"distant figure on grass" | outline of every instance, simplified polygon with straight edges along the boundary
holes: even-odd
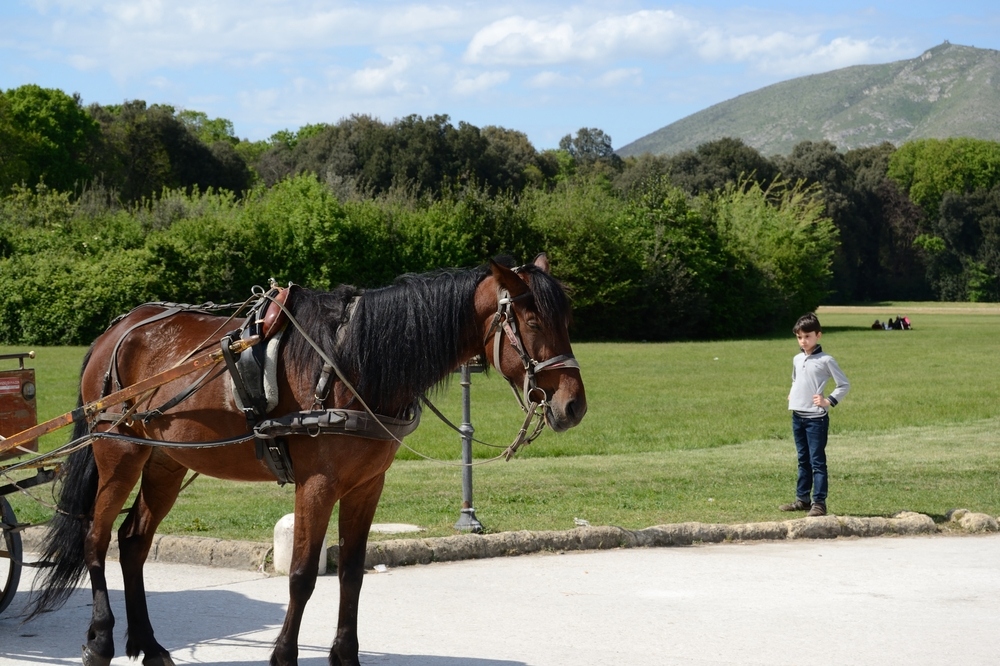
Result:
[[[895,320],[891,319],[887,320],[883,325],[877,318],[871,327],[874,330],[910,330],[912,327],[911,323],[908,317],[899,316]]]
[[[833,357],[823,351],[819,343],[822,333],[819,320],[813,312],[799,318],[793,330],[802,351],[793,358],[792,384],[788,398],[789,409],[792,413],[792,430],[798,457],[798,475],[795,502],[778,507],[783,511],[808,511],[807,516],[825,516],[828,490],[826,448],[829,426],[829,409],[838,404],[849,391],[849,381]],[[828,397],[824,397],[824,390],[830,378],[836,383]]]

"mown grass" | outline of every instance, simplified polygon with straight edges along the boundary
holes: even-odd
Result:
[[[474,467],[474,505],[487,531],[572,528],[574,518],[632,528],[679,521],[732,522],[784,519],[776,505],[792,498],[796,465],[785,402],[796,345],[791,334],[767,339],[658,344],[576,344],[587,388],[589,411],[582,425],[564,434],[545,433],[510,462],[492,462]],[[997,305],[893,303],[877,307],[821,309],[824,348],[836,357],[852,382],[851,394],[833,412],[829,450],[831,478],[830,510],[838,514],[888,516],[906,508],[939,517],[956,506],[1000,515],[1000,383],[992,358],[1000,313]],[[416,523],[427,529],[421,536],[452,534],[462,500],[459,437],[427,413],[419,430],[406,441],[413,450],[452,464],[431,463],[404,449],[391,469],[375,521]],[[275,521],[293,508],[291,490],[272,484],[235,484],[200,477],[184,492],[160,531],[268,541]],[[504,381],[494,374],[472,376],[472,419],[478,438],[506,446],[521,422],[520,412]],[[74,407],[76,378],[83,348],[37,349],[40,420]],[[434,400],[455,422],[460,419],[460,388],[454,379]],[[35,522],[46,519],[48,509],[24,497],[12,497],[19,517]],[[871,322],[900,314],[911,316],[914,331],[872,331]],[[479,463],[496,455],[498,450],[476,444],[473,451]],[[43,450],[66,440],[63,432],[43,440]],[[36,494],[51,500],[48,488]]]

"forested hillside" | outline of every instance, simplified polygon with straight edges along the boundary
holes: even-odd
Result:
[[[831,143],[800,143],[786,156],[767,158],[737,139],[720,139],[670,157],[642,156],[623,160],[614,153],[610,136],[592,127],[563,138],[558,150],[537,151],[518,130],[453,123],[448,116],[409,116],[389,123],[361,115],[277,133],[265,142],[238,139],[229,120],[134,100],[113,106],[89,105],[61,91],[27,85],[0,93],[0,307],[0,344],[87,344],[115,316],[146,300],[239,302],[270,277],[322,289],[346,282],[365,287],[384,286],[400,273],[479,264],[499,254],[524,262],[543,250],[573,295],[575,339],[671,340],[745,336],[786,329],[798,315],[822,303],[899,299],[1000,300],[1000,144],[975,139],[929,140],[841,152]]]
[[[874,65],[859,65],[787,80],[732,98],[671,123],[619,149],[619,155],[630,156],[648,152],[657,155],[674,154],[723,137],[736,137],[768,156],[788,154],[799,142],[829,140],[845,150],[890,142],[898,146],[917,139],[964,137],[992,140],[1000,136],[1000,51],[945,42],[912,59]]]

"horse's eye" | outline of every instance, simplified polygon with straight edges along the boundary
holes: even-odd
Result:
[[[526,320],[526,324],[528,328],[536,331],[541,330],[542,327],[540,321],[533,317]]]

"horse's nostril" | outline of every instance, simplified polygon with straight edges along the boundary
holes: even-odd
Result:
[[[586,403],[581,403],[575,399],[568,402],[565,407],[565,413],[569,420],[575,423],[578,423],[586,412]]]

